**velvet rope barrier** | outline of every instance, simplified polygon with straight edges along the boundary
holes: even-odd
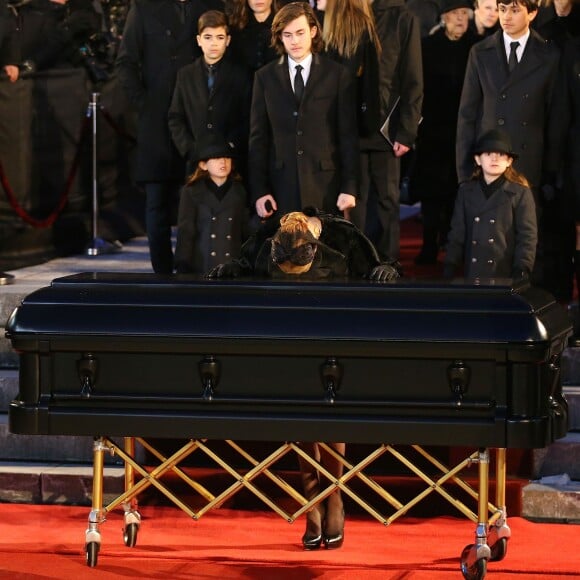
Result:
[[[52,226],[62,212],[68,201],[69,194],[80,163],[83,142],[86,136],[89,125],[90,117],[85,116],[81,130],[79,141],[75,154],[71,168],[66,181],[64,190],[60,197],[57,205],[53,211],[44,219],[39,219],[32,216],[20,205],[9,182],[1,160],[0,161],[0,182],[10,205],[15,212],[23,221],[36,228],[44,228]],[[134,143],[136,142],[135,138],[123,130],[113,119],[102,105],[98,109],[101,113],[109,125],[121,136]]]

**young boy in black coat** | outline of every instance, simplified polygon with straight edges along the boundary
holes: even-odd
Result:
[[[198,157],[197,144],[201,136],[211,132],[221,136],[234,145],[238,156],[238,168],[244,173],[244,160],[247,147],[249,116],[251,93],[251,78],[248,71],[223,58],[230,41],[229,29],[224,12],[213,10],[205,12],[199,19],[197,42],[204,54],[194,62],[179,71],[168,117],[169,127],[175,144],[178,150],[188,163],[188,174],[195,170],[195,161]]]

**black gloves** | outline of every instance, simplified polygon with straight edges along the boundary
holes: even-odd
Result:
[[[372,270],[368,277],[371,281],[380,282],[386,282],[394,280],[400,277],[399,272],[395,266],[390,264],[385,263],[377,266]]]

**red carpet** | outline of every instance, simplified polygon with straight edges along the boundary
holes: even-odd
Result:
[[[402,220],[401,222],[400,245],[400,259],[403,269],[405,278],[410,279],[441,279],[443,272],[443,263],[444,253],[440,251],[438,263],[433,265],[415,265],[414,260],[421,250],[422,242],[422,226],[419,217],[415,215]]]
[[[340,580],[347,579],[418,580],[460,578],[459,561],[462,549],[473,541],[475,526],[466,519],[446,517],[427,519],[402,518],[387,528],[371,519],[348,518],[345,530],[345,543],[341,550],[306,552],[301,549],[300,540],[304,523],[300,520],[290,525],[274,514],[233,510],[217,510],[194,522],[178,509],[169,507],[143,507],[142,523],[135,548],[125,547],[122,540],[122,515],[120,510],[109,514],[109,519],[101,526],[102,544],[96,569],[86,567],[83,547],[89,509],[80,507],[2,504],[0,508],[0,578],[41,580],[92,578],[99,579],[130,578],[207,579]],[[580,578],[579,565],[580,526],[569,524],[535,524],[520,518],[512,518],[508,521],[512,531],[505,560],[488,563],[487,578]]]

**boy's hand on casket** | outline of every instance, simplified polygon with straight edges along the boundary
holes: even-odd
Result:
[[[373,281],[380,282],[386,282],[394,280],[400,277],[399,272],[395,266],[385,263],[377,266],[373,269],[369,275],[369,279]]]

